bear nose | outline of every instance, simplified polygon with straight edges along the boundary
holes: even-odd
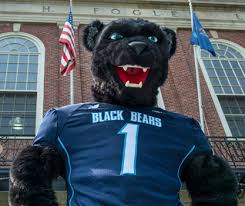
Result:
[[[130,47],[131,48],[132,48],[137,55],[139,55],[144,51],[147,46],[148,45],[144,42],[140,41],[131,41],[133,42],[129,42],[128,44]]]

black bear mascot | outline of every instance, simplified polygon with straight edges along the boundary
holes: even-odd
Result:
[[[92,63],[93,83],[92,90],[95,102],[70,105],[60,108],[53,108],[46,113],[32,146],[26,148],[16,157],[10,172],[10,187],[9,202],[11,206],[58,206],[52,186],[52,181],[59,176],[64,177],[67,187],[67,206],[184,206],[179,197],[180,188],[184,182],[192,200],[191,206],[237,206],[237,181],[232,171],[226,162],[213,154],[209,144],[197,121],[191,118],[156,107],[158,89],[166,80],[168,73],[168,61],[175,52],[176,48],[176,37],[174,31],[159,26],[154,23],[141,19],[124,19],[113,21],[106,25],[97,20],[88,25],[84,30],[83,41],[86,48],[92,52]]]

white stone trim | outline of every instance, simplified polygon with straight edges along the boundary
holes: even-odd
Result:
[[[41,121],[43,117],[43,113],[44,93],[44,78],[45,58],[45,49],[44,45],[40,39],[30,34],[22,32],[9,32],[5,33],[1,33],[0,35],[0,39],[2,38],[6,38],[10,36],[13,37],[18,37],[25,38],[33,42],[37,47],[39,52],[38,67],[37,86],[37,92],[36,113],[36,119],[35,132],[37,132],[40,125]]]
[[[157,101],[157,106],[160,108],[165,109],[165,106],[162,94],[160,87],[158,90]]]
[[[207,72],[203,61],[201,58],[201,50],[199,46],[198,48],[197,55],[198,61],[207,84],[209,90],[213,101],[216,109],[219,116],[224,130],[227,137],[232,137],[232,134],[226,119],[222,109],[219,101],[217,95],[216,95],[210,80]],[[212,43],[213,42],[222,43],[228,45],[226,46],[234,47],[239,51],[241,55],[245,58],[245,49],[239,45],[233,42],[223,39],[217,39],[219,40],[214,39],[210,39]],[[237,96],[239,96],[238,94]],[[243,94],[242,96],[244,96]]]
[[[20,32],[21,24],[19,23],[14,23],[13,26],[13,31],[16,32]]]
[[[181,3],[176,1],[173,3],[165,3],[169,1],[154,1],[155,4],[149,7],[149,1],[134,1],[131,2],[126,0],[119,3],[115,1],[107,1],[99,2],[91,1],[87,2],[81,1],[77,1],[73,3],[74,24],[75,28],[80,24],[86,24],[96,19],[99,19],[106,23],[119,18],[136,18],[138,17],[147,19],[168,27],[189,28],[191,27],[190,16],[188,4],[184,5]],[[0,2],[0,22],[12,22],[16,23],[20,22],[29,22],[56,23],[62,27],[68,14],[68,3],[64,3],[64,1],[57,1],[51,0],[43,2],[39,1],[15,1],[12,0],[8,1],[4,1]],[[203,3],[198,1],[195,8],[204,28],[223,29],[244,30],[245,16],[245,12],[243,8],[238,10],[234,3],[228,8],[218,6],[211,2]],[[240,3],[240,5],[245,5],[244,3]],[[228,4],[224,2],[221,4]]]

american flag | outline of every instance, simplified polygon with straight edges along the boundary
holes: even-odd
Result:
[[[75,39],[73,27],[73,20],[72,11],[70,7],[69,15],[64,25],[59,41],[60,43],[64,44],[63,49],[63,53],[61,59],[60,69],[60,73],[65,76],[70,74],[71,70],[75,67],[76,63],[75,43]]]

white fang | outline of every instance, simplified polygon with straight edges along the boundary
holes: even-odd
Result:
[[[142,84],[142,80],[139,84],[134,83],[130,83],[128,80],[125,84],[126,87],[141,88],[142,88],[143,82]]]
[[[124,71],[127,71],[128,68],[139,68],[143,70],[143,72],[145,72],[150,68],[148,67],[144,67],[136,65],[122,65],[118,67],[122,67]]]

